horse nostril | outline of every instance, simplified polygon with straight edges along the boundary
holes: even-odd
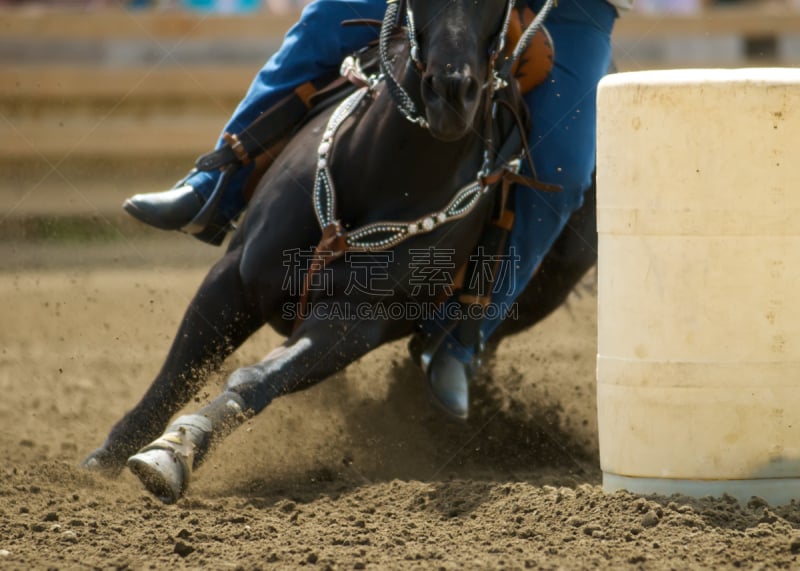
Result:
[[[427,74],[423,79],[422,88],[422,96],[424,100],[430,101],[436,98],[437,94],[434,86],[434,82],[435,76],[431,74]]]
[[[431,101],[438,99],[442,99],[452,102],[472,102],[477,98],[479,90],[479,84],[477,80],[471,76],[466,76],[459,74],[428,74],[423,79],[422,92],[423,98]]]
[[[477,98],[479,90],[479,83],[473,76],[467,76],[461,79],[461,98],[463,101],[470,102]]]

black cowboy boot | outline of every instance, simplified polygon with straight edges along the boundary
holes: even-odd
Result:
[[[205,205],[205,200],[191,185],[184,185],[165,191],[135,195],[124,202],[123,209],[129,214],[141,222],[162,230],[182,230],[192,223]],[[222,214],[215,212],[206,226],[198,231],[188,231],[192,236],[204,242],[217,246],[221,245],[226,234],[232,227]]]
[[[413,335],[409,343],[409,351],[413,361],[422,369],[425,375],[425,384],[430,401],[440,410],[452,418],[458,420],[467,420],[469,413],[469,385],[477,373],[480,363],[478,357],[466,363],[458,359],[448,348],[448,342],[418,333]]]
[[[129,214],[141,222],[162,230],[179,230],[191,222],[200,211],[205,202],[204,198],[189,185],[184,185],[165,191],[135,195],[124,202],[123,209]]]
[[[454,419],[466,420],[469,415],[470,394],[469,389],[470,384],[476,373],[478,367],[475,361],[465,363],[458,359],[445,347],[440,347],[429,364],[426,374],[428,391],[432,402],[440,409]]]

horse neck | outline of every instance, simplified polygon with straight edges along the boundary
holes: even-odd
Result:
[[[373,108],[383,115],[387,132],[392,133],[397,140],[410,141],[405,147],[394,151],[400,153],[405,151],[409,159],[421,166],[436,167],[440,170],[447,169],[451,171],[462,165],[473,162],[469,174],[474,175],[480,167],[479,158],[482,154],[483,148],[482,136],[485,125],[481,116],[476,118],[471,134],[458,141],[445,142],[433,137],[429,130],[411,122],[405,117],[391,97],[388,88],[380,92]],[[398,66],[397,73],[398,82],[410,97],[414,103],[418,113],[425,114],[421,96],[421,87],[422,83],[421,72],[409,62]],[[387,146],[393,143],[387,138],[386,142]],[[477,157],[471,162],[471,157]]]
[[[440,207],[462,186],[474,180],[481,166],[484,146],[480,117],[476,122],[472,134],[456,142],[444,142],[433,137],[428,130],[408,121],[398,109],[387,90],[382,88],[347,137],[345,155],[357,161],[358,166],[354,169],[352,164],[344,170],[355,170],[357,175],[342,172],[342,176],[350,179],[352,183],[347,192],[349,196],[343,201],[353,205],[375,203],[377,198],[382,204],[391,205],[411,201],[422,209]],[[404,65],[396,71],[398,81],[415,103],[418,110],[423,109],[420,96],[421,79],[417,70],[411,65]]]

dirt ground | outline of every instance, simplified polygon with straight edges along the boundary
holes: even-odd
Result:
[[[796,506],[773,507],[756,500],[742,506],[730,499],[640,498],[626,493],[604,494],[599,486],[594,383],[595,353],[595,298],[589,289],[579,291],[564,308],[536,329],[505,341],[475,387],[473,417],[466,425],[445,421],[425,400],[420,374],[408,362],[403,343],[382,348],[332,379],[304,393],[281,398],[224,442],[197,473],[186,498],[168,507],[149,497],[129,472],[112,481],[78,469],[79,461],[101,442],[114,421],[138,399],[161,364],[183,309],[217,252],[183,236],[159,240],[124,237],[105,243],[78,241],[0,242],[0,569],[269,569],[306,567],[312,569],[521,569],[617,569],[798,568],[800,509]],[[226,363],[226,371],[261,358],[279,339],[267,331],[258,334]],[[198,399],[200,403],[215,395],[225,376],[224,371]]]

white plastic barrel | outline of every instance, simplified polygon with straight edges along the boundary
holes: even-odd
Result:
[[[756,495],[775,505],[800,497],[800,69],[763,68],[730,70],[679,70],[621,73],[604,78],[598,94],[598,154],[597,161],[599,255],[597,391],[600,456],[605,490],[698,496],[730,494],[744,502]]]

